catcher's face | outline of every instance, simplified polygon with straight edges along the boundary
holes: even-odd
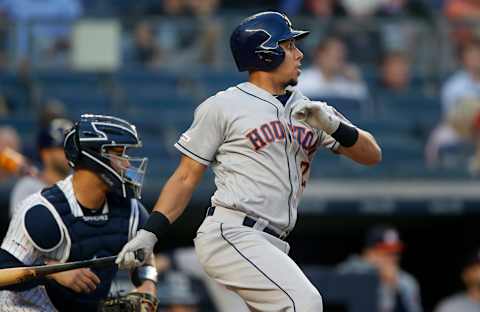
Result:
[[[298,48],[296,45],[296,39],[290,39],[279,44],[283,49],[285,53],[284,60],[281,65],[272,72],[278,78],[280,83],[286,87],[289,86],[293,86],[297,85],[299,76],[301,72],[300,68],[301,66],[301,60],[303,59],[304,55]]]

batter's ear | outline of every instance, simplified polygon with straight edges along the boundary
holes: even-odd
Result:
[[[26,233],[34,247],[42,252],[50,252],[56,249],[61,244],[63,237],[61,229],[56,219],[47,207],[43,205],[35,205],[27,210],[24,215],[23,225]]]

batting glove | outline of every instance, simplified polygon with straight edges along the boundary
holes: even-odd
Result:
[[[150,257],[153,253],[153,249],[157,241],[156,235],[148,231],[142,229],[137,232],[136,236],[125,245],[122,249],[117,258],[115,262],[117,263],[120,269],[132,269],[135,267],[142,266],[146,259],[150,259]],[[144,255],[143,259],[137,259],[134,252],[142,250]]]
[[[324,131],[329,135],[335,132],[338,128],[340,124],[340,119],[336,116],[333,108],[329,106],[326,102],[314,101],[303,99],[293,104],[292,112],[292,116],[299,121],[303,122],[313,127]]]

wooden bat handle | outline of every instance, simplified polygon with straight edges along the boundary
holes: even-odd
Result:
[[[105,257],[88,260],[84,260],[72,262],[55,264],[51,265],[33,267],[36,271],[38,276],[42,276],[59,272],[71,270],[79,268],[89,267],[90,268],[98,268],[113,265],[117,256],[108,256],[110,257]]]
[[[28,267],[20,267],[0,269],[0,287],[12,285],[28,281],[40,277],[55,273],[86,267],[93,268],[97,268],[114,265],[117,256],[107,256],[109,257],[96,258],[94,259],[48,265]],[[141,262],[143,262],[144,258],[143,250],[137,250],[135,253],[135,257]]]

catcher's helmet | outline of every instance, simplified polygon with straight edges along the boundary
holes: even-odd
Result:
[[[124,120],[109,116],[84,114],[65,137],[64,147],[66,156],[72,168],[83,168],[91,170],[98,174],[109,187],[111,191],[115,192],[126,198],[140,198],[147,162],[147,158],[143,157],[132,157],[127,154],[127,149],[141,147],[142,143],[139,137],[135,126]],[[115,148],[115,152],[111,153],[113,148]]]
[[[309,34],[309,31],[296,30],[292,29],[291,22],[285,14],[273,11],[268,11],[256,14],[245,19],[240,24],[233,32],[230,39],[230,45],[232,53],[239,71],[254,70],[269,71],[273,70],[282,63],[285,55],[284,51],[278,44],[282,42],[293,38],[300,39]]]

